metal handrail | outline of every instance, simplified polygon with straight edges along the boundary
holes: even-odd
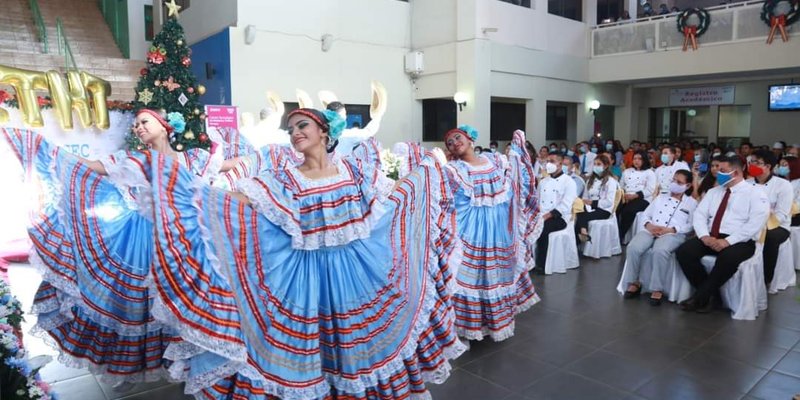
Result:
[[[78,70],[77,65],[63,26],[63,21],[59,18],[56,19],[58,42],[58,48],[59,54],[64,54],[65,58],[65,67],[68,71],[69,69]]]
[[[31,9],[38,36],[43,45],[43,53],[49,53],[47,31],[37,0],[29,0],[29,5]]]
[[[621,26],[633,23],[648,22],[674,18],[679,14],[676,12],[671,14],[656,15],[634,19],[625,20],[610,22],[589,27],[592,30],[615,26]],[[746,6],[764,3],[764,0],[748,0],[735,3],[731,3],[715,6],[705,8],[705,10],[710,12],[714,11],[730,9],[734,9]]]

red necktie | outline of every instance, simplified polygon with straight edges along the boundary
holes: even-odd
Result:
[[[728,188],[716,212],[712,225],[710,233],[711,237],[719,238],[720,232],[720,228],[723,216],[726,210],[727,205],[731,192],[730,188]]]

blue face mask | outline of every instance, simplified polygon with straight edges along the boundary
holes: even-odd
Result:
[[[550,147],[549,150],[551,152],[556,152],[557,148],[555,147]]]
[[[593,147],[589,150],[593,153],[597,153],[598,151],[599,150],[595,147]]]
[[[598,175],[601,175],[605,169],[603,166],[594,166],[593,168],[593,172]]]
[[[786,177],[789,175],[790,171],[789,167],[787,166],[780,166],[776,168],[775,173],[777,175],[782,177]]]
[[[611,151],[613,148],[613,144],[607,144],[606,143],[605,148],[607,151]]]
[[[662,154],[661,157],[661,162],[664,164],[669,164],[672,160],[671,161],[671,156],[668,154]]]
[[[571,150],[567,150],[566,154],[571,157],[573,157],[575,153],[573,153],[575,152]]]
[[[567,148],[565,147],[561,147],[561,149],[560,149],[562,153],[562,154],[567,152]]]
[[[700,162],[701,160],[701,155],[698,154],[694,156],[695,163],[696,162]]]
[[[569,169],[566,165],[562,165],[562,173],[568,175],[569,175]]]
[[[724,186],[734,178],[732,176],[733,172],[725,173],[721,172],[721,171],[717,173],[717,177],[716,177],[718,185],[723,186]]]

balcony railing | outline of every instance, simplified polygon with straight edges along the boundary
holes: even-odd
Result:
[[[663,51],[679,51],[683,49],[684,35],[677,30],[677,18],[675,14],[600,25],[591,30],[591,57],[601,57]],[[747,1],[738,3],[708,8],[711,16],[711,23],[705,34],[697,39],[701,47],[706,46],[760,40],[765,40],[771,29],[761,20],[760,16],[764,1]],[[792,26],[788,26],[787,31],[791,34]],[[776,40],[780,40],[779,34]]]

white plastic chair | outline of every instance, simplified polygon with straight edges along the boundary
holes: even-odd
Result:
[[[790,238],[792,249],[793,249],[794,265],[795,270],[800,270],[800,227],[791,227],[791,233]]]
[[[652,264],[652,259],[653,253],[651,248],[642,255],[642,260],[638,280],[642,285],[642,292],[647,293],[652,293],[654,288],[650,285],[652,278],[653,271]],[[670,294],[674,286],[673,281],[676,275],[676,272],[682,276],[682,271],[677,260],[673,252],[670,262],[666,269],[662,272],[662,281],[664,285],[662,292],[664,295],[663,299],[671,299]],[[624,294],[630,281],[626,277],[629,270],[629,263],[626,259],[621,277],[616,290],[621,294]]]
[[[644,228],[641,226],[640,217],[642,214],[642,210],[636,214],[634,222],[628,231],[623,239],[622,244],[627,245],[640,230]]]
[[[781,290],[783,290],[796,285],[795,258],[793,251],[791,238],[780,245],[774,276],[769,288],[769,293],[774,294]]]
[[[554,273],[566,273],[568,269],[578,268],[580,263],[579,260],[574,228],[574,222],[570,221],[565,229],[550,233],[544,270],[546,275],[550,275]]]
[[[740,265],[738,270],[720,289],[723,304],[731,310],[733,319],[742,320],[755,320],[760,312],[767,309],[767,291],[764,283],[763,266],[763,247],[762,243],[757,243],[754,255]],[[672,285],[669,296],[669,300],[679,302],[688,299],[692,293],[692,286],[679,267],[673,274]],[[717,256],[704,256],[701,261],[707,272],[712,271]]]
[[[618,190],[615,196],[615,204],[611,212],[610,217],[604,220],[598,220],[590,221],[587,229],[593,240],[583,244],[583,255],[589,257],[596,259],[618,255],[622,253],[622,249],[620,241],[617,219],[615,211],[622,196],[622,191]]]

